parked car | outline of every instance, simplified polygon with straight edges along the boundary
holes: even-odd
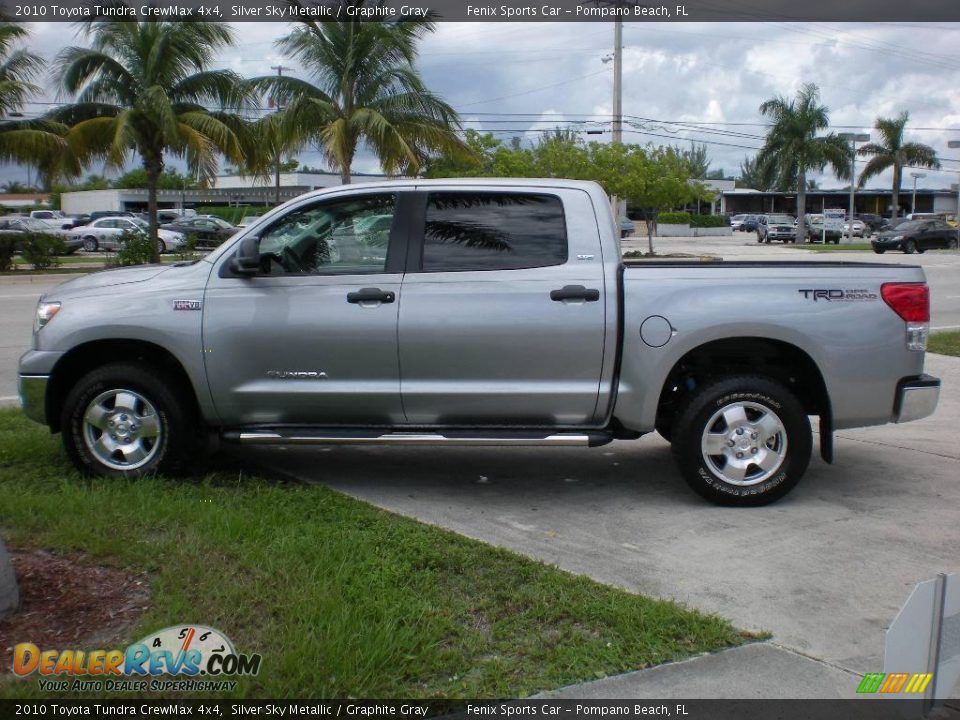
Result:
[[[94,252],[98,250],[116,250],[120,248],[122,235],[126,232],[148,233],[149,227],[147,223],[137,218],[117,217],[105,217],[93,221],[87,225],[78,227],[71,230],[71,237],[81,241],[86,252]],[[158,246],[160,253],[174,251],[183,247],[185,243],[185,238],[183,234],[163,229],[158,229]]]
[[[734,232],[742,230],[740,229],[744,221],[748,216],[744,214],[739,214],[733,216],[729,218],[729,222],[730,226]]]
[[[63,230],[69,230],[89,223],[92,219],[89,214],[72,214],[70,215],[66,215],[61,226]]]
[[[795,220],[792,216],[784,214],[771,214],[758,216],[757,238],[758,242],[769,243],[773,240],[778,240],[784,243],[795,242],[796,238]]]
[[[59,237],[64,241],[64,254],[73,254],[83,245],[80,241],[72,239],[61,230],[52,228],[43,220],[20,216],[7,216],[0,219],[0,235],[16,237],[15,252],[21,252],[23,248],[22,240],[29,235],[54,235]]]
[[[410,180],[351,185],[304,194],[277,209],[269,220],[228,240],[201,263],[111,270],[74,279],[47,292],[38,302],[32,348],[19,359],[19,386],[25,415],[62,434],[66,455],[84,473],[121,478],[188,470],[201,437],[243,444],[325,446],[333,444],[598,446],[655,431],[670,440],[681,474],[695,491],[722,505],[759,505],[779,499],[794,487],[807,469],[813,445],[809,415],[820,416],[820,455],[831,461],[833,430],[916,420],[935,412],[941,381],[924,374],[924,354],[929,327],[929,291],[922,267],[898,264],[637,262],[623,261],[607,195],[599,184],[559,179]],[[368,223],[380,227],[385,214],[395,218],[389,232],[367,232]],[[630,476],[644,471],[636,465],[621,470]],[[327,250],[336,236],[339,260]]]
[[[881,254],[889,250],[900,250],[907,254],[915,252],[922,253],[929,249],[940,249],[945,248],[956,249],[958,244],[957,229],[952,227],[943,220],[908,220],[898,225],[894,230],[885,231],[881,233],[871,241],[872,246],[875,253]]]
[[[626,238],[635,234],[635,225],[633,221],[625,217],[620,219],[620,238]]]
[[[138,217],[134,213],[127,211],[94,211],[89,214],[91,220],[96,220],[108,217],[119,217],[134,218]]]
[[[863,238],[865,232],[866,226],[864,222],[858,219],[854,219],[852,225],[852,236]],[[851,223],[845,220],[843,233],[846,237],[851,235]]]
[[[842,228],[842,223],[828,225],[825,230],[824,225],[824,216],[821,214],[807,214],[805,217],[807,242],[811,243],[815,243],[819,242],[839,244],[843,234]]]
[[[58,210],[34,210],[29,212],[28,218],[42,222],[48,228],[54,230],[59,230],[63,229],[68,220],[64,214]]]
[[[745,232],[756,232],[759,224],[759,215],[747,215],[741,223],[739,229]]]
[[[888,221],[880,215],[868,213],[861,213],[861,214],[854,216],[864,223],[870,234],[881,231],[887,223]]]
[[[190,218],[182,219],[162,225],[163,229],[172,231],[196,238],[198,247],[215,247],[237,232],[237,228],[220,218],[208,216],[198,216]]]

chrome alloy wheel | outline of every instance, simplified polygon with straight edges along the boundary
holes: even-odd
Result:
[[[159,417],[154,406],[141,395],[131,390],[115,389],[100,394],[89,403],[83,417],[83,438],[88,448],[100,463],[114,470],[136,470],[151,461],[161,447],[162,431]]]
[[[781,419],[768,407],[753,402],[739,401],[719,409],[706,423],[701,442],[702,455],[707,467],[719,478],[732,485],[747,486],[761,483],[773,476],[781,467],[786,459],[787,447],[787,431]]]

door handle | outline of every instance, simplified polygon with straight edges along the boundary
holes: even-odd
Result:
[[[347,300],[349,303],[356,304],[371,302],[392,303],[395,299],[395,293],[382,290],[378,288],[364,288],[358,291],[347,293]]]
[[[579,300],[589,302],[599,301],[600,293],[598,289],[588,289],[581,285],[567,285],[560,289],[550,291],[550,297],[552,301]]]

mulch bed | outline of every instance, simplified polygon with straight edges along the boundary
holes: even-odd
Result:
[[[150,594],[147,580],[116,569],[94,565],[77,556],[56,555],[42,550],[22,551],[10,550],[11,559],[18,580],[20,593],[20,610],[0,623],[0,673],[11,673],[14,645],[28,641],[42,649],[120,649],[116,643],[148,607]]]

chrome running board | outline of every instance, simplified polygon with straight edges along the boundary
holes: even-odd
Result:
[[[243,431],[225,434],[224,439],[251,445],[367,445],[371,444],[400,445],[493,446],[534,446],[587,447],[601,445],[611,441],[612,437],[606,433],[560,433],[544,434],[521,432],[497,435],[485,433],[481,434],[458,433],[410,432],[313,432],[290,428],[286,430]]]

